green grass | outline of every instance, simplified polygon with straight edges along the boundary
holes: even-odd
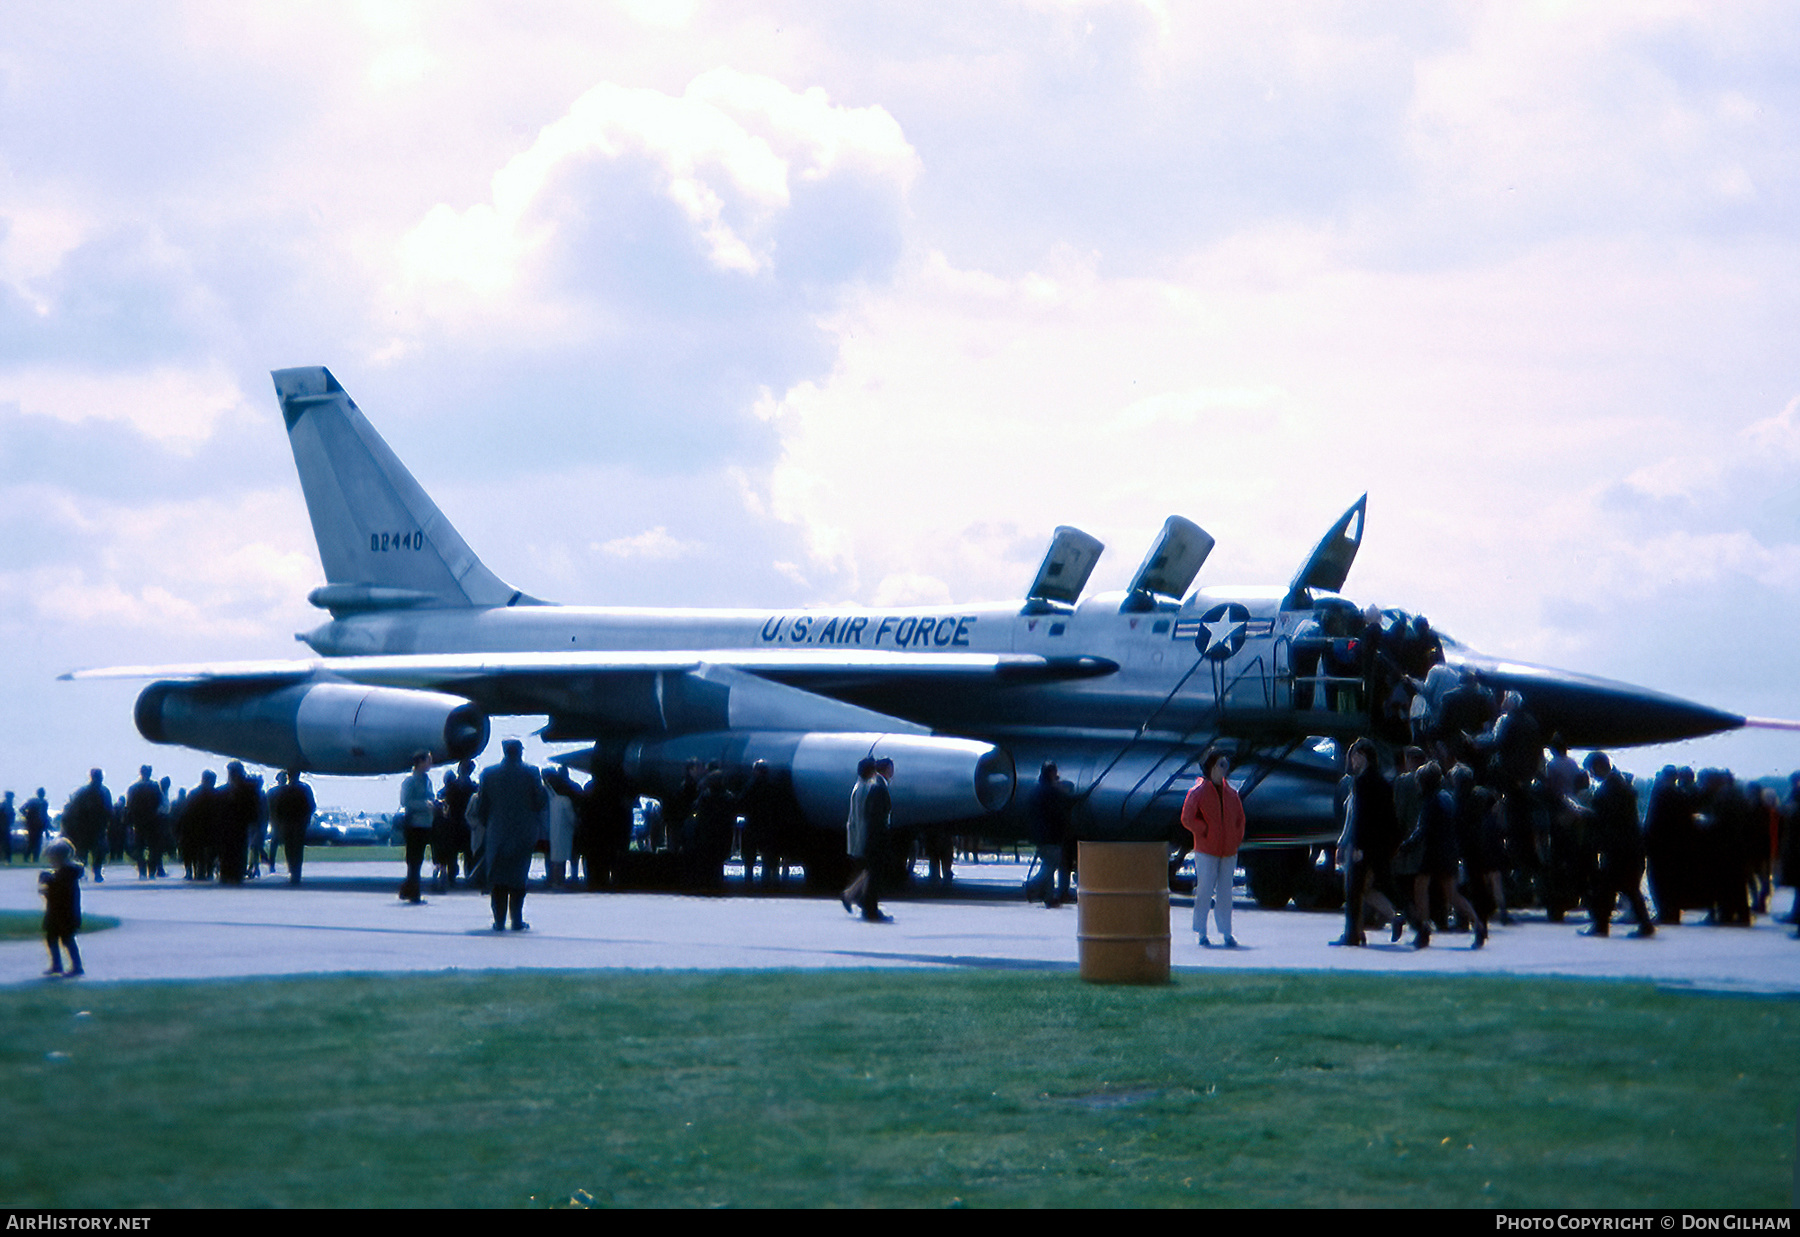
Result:
[[[1789,1196],[1800,1080],[1800,1002],[1673,995],[1638,984],[1286,974],[1183,975],[1164,989],[1087,987],[1069,973],[833,972],[807,973],[512,973],[19,988],[5,994],[0,1024],[0,1120],[11,1133],[0,1166],[0,1197],[13,1206],[354,1205],[404,1206],[563,1205],[582,1190],[598,1205],[1111,1205],[1786,1206]]]
[[[43,939],[43,913],[39,911],[0,910],[0,940]],[[83,913],[82,930],[76,940],[95,932],[117,927],[120,921],[113,917]]]
[[[304,849],[303,863],[309,864],[318,861],[350,861],[365,862],[374,861],[403,862],[405,857],[404,846],[369,845],[309,846]],[[285,858],[278,850],[277,857],[280,862],[282,874],[287,872]],[[429,871],[429,854],[426,865]]]

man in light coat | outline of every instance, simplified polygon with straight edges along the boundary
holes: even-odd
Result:
[[[432,762],[430,753],[421,751],[415,756],[411,773],[402,784],[401,799],[406,874],[399,893],[400,899],[415,906],[423,903],[421,892],[421,871],[427,845],[430,841],[435,809],[435,800],[429,776]]]

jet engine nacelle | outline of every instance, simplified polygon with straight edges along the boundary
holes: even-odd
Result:
[[[734,783],[747,775],[755,760],[765,760],[778,777],[785,771],[807,821],[818,827],[842,827],[858,763],[864,756],[887,757],[896,762],[891,791],[894,821],[901,826],[939,824],[979,817],[1005,809],[1016,791],[1014,760],[1004,749],[978,741],[935,736],[834,732],[719,731],[632,743],[625,753],[625,771],[649,788],[669,793],[681,783],[687,760],[720,761]]]
[[[328,774],[377,774],[407,771],[418,751],[430,751],[435,764],[475,757],[487,743],[489,719],[467,699],[443,693],[340,683],[307,683],[269,688],[222,682],[206,683],[157,682],[138,697],[134,715],[140,733],[151,742],[190,747],[267,766]]]

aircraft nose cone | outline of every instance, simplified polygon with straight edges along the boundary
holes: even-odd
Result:
[[[1460,664],[1470,666],[1494,691],[1516,690],[1525,698],[1527,708],[1537,719],[1546,737],[1558,732],[1571,748],[1606,748],[1670,742],[1742,728],[1745,717],[1630,684],[1522,663],[1465,659]]]

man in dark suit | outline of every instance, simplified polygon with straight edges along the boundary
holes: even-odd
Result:
[[[65,807],[62,832],[74,847],[77,860],[87,859],[95,882],[103,882],[102,866],[107,854],[107,832],[113,817],[113,800],[104,784],[102,771],[96,768],[90,771],[90,782],[75,792]]]
[[[892,825],[892,807],[890,785],[894,772],[892,759],[883,758],[877,761],[875,776],[864,801],[865,830],[866,888],[862,901],[863,919],[867,922],[892,922],[892,917],[881,912],[878,902],[879,884],[890,861],[890,840]]]
[[[126,796],[125,820],[135,841],[140,879],[152,878],[161,867],[162,841],[159,817],[162,807],[162,788],[152,777],[152,766],[145,765],[140,767],[140,779],[129,787]]]
[[[301,779],[298,771],[291,770],[278,773],[278,786],[270,799],[270,813],[281,836],[290,875],[290,884],[300,884],[304,853],[305,835],[317,810],[313,792]]]
[[[1606,753],[1597,751],[1589,754],[1584,766],[1596,785],[1592,801],[1593,820],[1592,837],[1598,856],[1588,904],[1592,923],[1585,933],[1596,936],[1608,936],[1613,908],[1620,892],[1626,895],[1638,925],[1633,935],[1645,938],[1656,931],[1641,890],[1645,867],[1645,841],[1639,825],[1636,794],[1623,775],[1612,767]]]
[[[894,768],[891,760],[877,760],[866,757],[858,763],[858,781],[852,791],[847,826],[847,853],[858,866],[855,878],[843,893],[841,899],[846,910],[854,903],[861,906],[864,920],[870,922],[891,922],[891,917],[880,912],[878,882],[881,866],[886,861],[888,835],[891,823],[891,798],[888,778]]]
[[[494,930],[504,929],[509,911],[512,929],[520,932],[530,926],[521,918],[531,860],[539,836],[546,823],[549,797],[538,770],[522,761],[522,743],[514,738],[503,741],[503,761],[482,772],[477,797],[471,802],[471,818],[484,826]]]

